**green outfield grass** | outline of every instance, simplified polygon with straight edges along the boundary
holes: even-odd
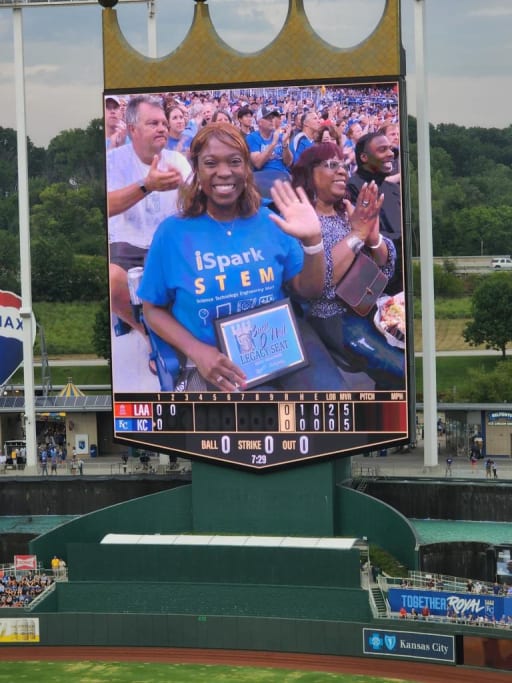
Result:
[[[10,683],[28,681],[37,681],[37,683],[54,683],[58,682],[75,683],[227,683],[415,683],[394,677],[390,679],[356,675],[297,671],[280,669],[221,666],[144,663],[120,663],[81,661],[75,662],[63,662],[30,661],[26,662],[0,662],[0,682]]]

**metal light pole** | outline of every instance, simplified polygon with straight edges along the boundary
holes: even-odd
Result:
[[[23,322],[23,360],[25,409],[24,414],[24,427],[27,451],[27,466],[35,466],[37,462],[37,449],[34,372],[33,367],[33,323],[31,273],[28,167],[24,57],[22,7],[66,6],[96,4],[98,0],[34,0],[29,3],[25,0],[3,0],[1,7],[13,9],[13,29],[17,148],[18,200],[20,243],[20,273],[22,306],[19,312]],[[151,57],[156,57],[156,0],[121,0],[125,2],[146,2],[148,9],[148,50]]]
[[[422,307],[423,372],[424,412],[424,466],[434,466],[438,464],[437,429],[437,404],[434,285],[433,272],[433,248],[431,202],[430,152],[427,83],[425,61],[425,23],[424,0],[416,0],[415,9],[415,37],[417,125],[418,172],[420,239],[420,248]]]
[[[28,167],[24,73],[22,13],[21,7],[13,7],[15,82],[16,118],[17,140],[18,202],[20,241],[20,272],[22,305],[20,312],[23,323],[24,393],[25,401],[24,426],[27,452],[27,466],[35,466],[37,461],[36,417],[35,412],[33,358],[33,332],[30,243],[29,212]]]

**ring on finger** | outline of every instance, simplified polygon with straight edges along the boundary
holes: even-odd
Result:
[[[369,206],[370,202],[368,201],[362,201],[361,205],[365,208]]]
[[[224,377],[221,375],[220,375],[216,378],[216,382],[219,383],[224,380]]]

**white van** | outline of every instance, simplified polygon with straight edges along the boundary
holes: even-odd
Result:
[[[491,268],[497,270],[504,269],[512,269],[512,259],[509,257],[496,257],[491,260]]]

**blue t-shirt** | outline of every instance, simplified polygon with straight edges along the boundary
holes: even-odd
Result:
[[[168,139],[166,146],[167,149],[173,151],[177,151],[178,145],[180,144],[181,138],[176,138],[169,136]]]
[[[194,120],[190,120],[187,124],[180,137],[181,149],[182,152],[188,150],[190,147],[193,139],[199,130],[199,124]]]
[[[219,223],[205,214],[196,218],[169,217],[161,223],[155,235],[147,257],[143,278],[138,293],[141,299],[161,307],[172,307],[172,316],[199,340],[212,345],[216,344],[214,320],[284,298],[283,285],[302,270],[304,256],[299,241],[280,230],[269,217],[270,211],[262,207],[255,215],[248,218],[238,218],[233,222]]]
[[[313,145],[313,141],[312,141],[303,133],[299,133],[294,138],[292,142],[291,149],[293,156],[293,163],[297,162],[303,151]]]
[[[268,160],[260,169],[256,169],[256,172],[271,169],[282,172],[288,173],[288,169],[283,160],[283,155],[282,134],[280,134],[278,142]],[[250,153],[257,152],[262,152],[272,144],[273,137],[272,135],[268,138],[264,138],[261,134],[259,130],[256,130],[247,135],[246,140]]]

